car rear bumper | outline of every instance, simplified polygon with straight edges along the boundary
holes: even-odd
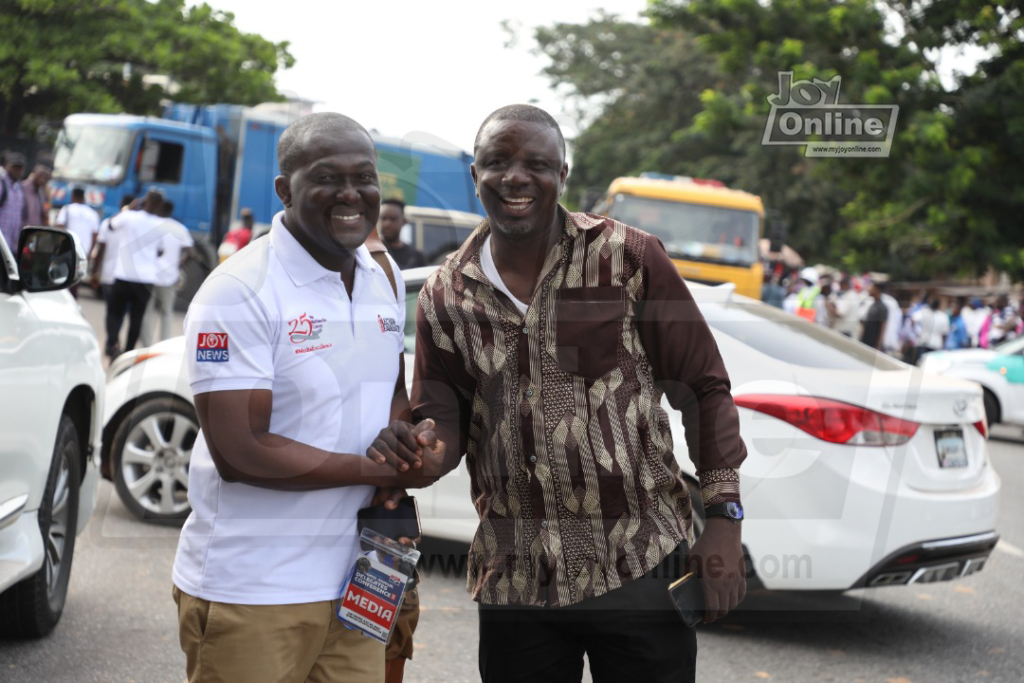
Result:
[[[999,538],[998,534],[993,531],[964,537],[938,539],[909,545],[891,554],[865,574],[853,587],[858,588],[938,582],[966,577],[983,569]]]
[[[961,491],[917,491],[902,481],[899,468],[880,453],[864,450],[844,464],[833,457],[819,457],[801,473],[771,482],[763,481],[743,498],[747,513],[743,533],[757,576],[768,590],[846,590],[864,585],[890,569],[890,562],[915,548],[925,549],[924,544],[991,533],[996,527],[1001,479],[987,463],[979,483]],[[987,552],[972,547],[965,549],[963,555],[929,552],[914,569],[932,566],[931,559],[947,560],[947,579],[966,575],[963,562],[974,557],[987,557]],[[932,576],[912,574],[903,582],[933,580]],[[981,567],[972,561],[971,572]]]

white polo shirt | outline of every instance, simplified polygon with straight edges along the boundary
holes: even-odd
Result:
[[[160,226],[167,219],[144,211],[129,211],[121,212],[111,218],[111,230],[119,231],[120,235],[117,241],[117,256],[114,266],[114,279],[152,285],[157,281],[159,255],[164,232]]]
[[[270,432],[330,451],[363,455],[388,420],[404,341],[404,285],[399,278],[399,305],[385,273],[377,266],[364,245],[356,253],[357,265],[351,301],[338,274],[319,265],[282,224],[283,212],[275,216],[270,236],[255,241],[216,269],[198,292],[185,318],[186,358],[193,393],[247,389],[270,389],[274,393]],[[191,454],[188,497],[193,510],[181,531],[172,580],[184,592],[207,600],[240,604],[291,604],[336,599],[358,549],[357,512],[371,502],[373,486],[354,486],[303,492],[282,491],[223,481],[216,470],[201,432]]]

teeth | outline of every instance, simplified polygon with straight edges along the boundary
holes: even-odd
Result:
[[[332,218],[346,222],[354,222],[358,220],[361,216],[361,214],[349,215],[332,214]]]
[[[503,201],[507,203],[520,204],[526,204],[531,202],[534,200],[531,198],[504,198]]]

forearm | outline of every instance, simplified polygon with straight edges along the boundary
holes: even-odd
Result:
[[[252,434],[249,440],[236,440],[217,449],[208,439],[208,444],[219,473],[226,481],[242,483],[279,490],[309,490],[359,485],[395,486],[397,474],[395,469],[387,465],[377,463],[362,455],[328,452],[270,432]]]

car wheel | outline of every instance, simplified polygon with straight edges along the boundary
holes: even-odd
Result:
[[[998,400],[993,392],[987,389],[984,389],[983,399],[984,407],[988,425],[990,426],[998,424],[1001,418],[1001,412]]]
[[[188,500],[188,472],[192,448],[199,431],[199,426],[193,406],[178,398],[161,397],[145,401],[132,410],[115,431],[112,449],[115,488],[126,507],[135,515],[144,520],[156,522],[182,520],[191,512]]]
[[[60,420],[55,447],[38,515],[44,550],[43,565],[37,573],[12,587],[0,597],[0,633],[6,636],[23,637],[41,637],[47,635],[59,621],[64,607],[69,581],[77,528],[81,473],[81,450],[77,431],[71,419],[65,415]]]

